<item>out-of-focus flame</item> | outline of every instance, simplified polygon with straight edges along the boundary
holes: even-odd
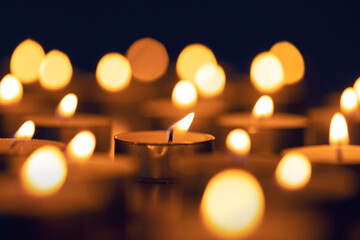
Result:
[[[31,39],[26,39],[17,46],[14,51],[11,58],[10,63],[10,69],[11,73],[15,75],[22,83],[32,83],[38,80],[39,74],[40,64],[44,57],[45,57],[45,53],[41,45],[35,41]]]
[[[274,109],[274,104],[272,98],[269,96],[265,95],[261,97],[260,97],[256,103],[252,111],[252,116],[257,119],[266,118],[272,117]]]
[[[270,51],[276,55],[279,59],[283,67],[284,73],[284,84],[293,84],[299,82],[303,78],[305,70],[305,66],[303,58],[300,52],[294,45],[289,42],[285,41],[281,41],[273,45]]]
[[[22,125],[17,131],[14,136],[17,139],[31,139],[33,136],[35,132],[35,123],[33,121],[29,120],[22,124]]]
[[[229,169],[219,173],[212,178],[208,184],[202,198],[200,209],[203,221],[210,231],[222,238],[238,238],[250,236],[258,226],[263,218],[265,205],[264,196],[261,186],[255,178],[249,173],[243,170],[233,169]]]
[[[309,182],[311,175],[311,164],[308,158],[302,154],[294,152],[295,153],[290,153],[285,155],[281,160],[278,165],[276,169],[275,176],[278,184],[284,188],[292,190],[296,190],[304,187]]]
[[[276,55],[270,52],[264,52],[257,55],[254,59],[251,65],[250,74],[251,81],[257,89],[261,92],[267,93],[271,93],[276,91],[281,88],[284,84],[284,73],[282,65],[280,61],[276,56]]]
[[[23,185],[27,191],[36,196],[47,196],[53,194],[59,190],[65,182],[67,174],[67,166],[65,158],[62,152],[57,147],[46,145],[35,150],[24,163],[21,170],[21,178]]]
[[[250,136],[249,135],[245,130],[241,129],[233,129],[227,136],[226,141],[226,145],[228,149],[232,152],[239,155],[246,155],[250,152],[251,144]]]
[[[330,144],[333,145],[345,145],[349,144],[349,139],[347,123],[344,116],[340,113],[335,113],[331,121],[330,127],[329,140]]]
[[[340,103],[341,110],[346,114],[350,114],[356,111],[358,107],[359,103],[359,100],[355,91],[352,87],[347,87],[343,92],[341,96]]]
[[[132,73],[131,67],[128,59],[124,56],[118,53],[108,53],[101,58],[97,66],[96,73],[96,78],[99,85],[104,89],[111,92],[115,92],[121,90],[125,88],[130,84]]]
[[[49,90],[56,90],[61,89],[67,86],[70,82],[72,77],[73,71],[72,65],[68,56],[64,53],[58,50],[53,50],[46,54],[46,55],[41,62],[40,66],[39,79],[41,86]]]
[[[196,85],[200,95],[206,97],[213,97],[218,95],[222,93],[225,87],[226,77],[225,78],[225,73],[222,67],[214,63],[208,63],[203,65],[196,71],[196,73],[194,79],[194,81]]]
[[[354,89],[356,93],[358,98],[360,99],[360,76],[355,82],[353,86],[353,90]]]
[[[176,66],[176,70],[178,75],[180,79],[187,79],[193,81],[197,70],[204,64],[209,63],[217,64],[216,58],[212,51],[207,47],[201,44],[191,44],[184,48],[181,52],[177,60]]]
[[[155,81],[165,73],[168,67],[169,62],[169,58],[166,49],[163,44],[156,40],[151,38],[143,38],[134,42],[129,48],[126,54],[131,66],[132,72],[135,78],[141,81],[148,82]]]
[[[86,161],[92,156],[95,149],[96,141],[95,135],[90,131],[85,130],[87,131],[82,131],[75,136],[68,144],[66,148],[66,153],[69,158],[74,161],[79,162],[84,162]]]
[[[191,81],[185,80],[180,80],[175,86],[172,93],[172,101],[175,106],[182,108],[186,108],[194,106],[197,100],[197,91],[194,85]]]
[[[0,83],[0,103],[4,105],[14,104],[20,102],[22,98],[23,94],[23,87],[20,81],[14,76],[10,74],[6,74],[3,78]]]
[[[70,118],[75,114],[78,102],[77,96],[75,94],[71,93],[69,94],[68,94],[64,97],[63,98],[58,105],[56,111],[56,116],[62,119],[66,119]]]

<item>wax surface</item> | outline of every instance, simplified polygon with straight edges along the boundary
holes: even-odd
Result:
[[[8,138],[3,138],[5,139],[0,139],[0,154],[29,154],[33,151],[42,146],[47,145],[52,145],[56,146],[60,148],[62,148],[66,145],[64,143],[53,141],[48,140],[32,139],[21,139],[17,140]]]

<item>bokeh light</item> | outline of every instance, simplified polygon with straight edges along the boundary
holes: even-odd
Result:
[[[212,63],[209,63],[202,65],[196,72],[194,79],[197,88],[200,95],[206,97],[213,97],[221,94],[223,91],[225,87],[226,80],[225,73],[222,67],[216,64]]]
[[[329,143],[332,145],[344,145],[349,144],[349,139],[347,123],[344,116],[340,113],[335,113],[331,121],[329,135]]]
[[[72,160],[78,162],[84,162],[88,160],[92,155],[95,149],[96,143],[96,139],[94,134],[90,131],[84,130],[86,131],[82,131],[75,136],[68,144],[66,148],[66,152],[68,157]]]
[[[249,134],[244,130],[242,129],[233,129],[227,136],[226,141],[226,145],[227,149],[234,153],[238,155],[246,155],[250,152],[251,146],[251,142]]]
[[[76,95],[72,93],[70,93],[63,97],[63,98],[58,105],[56,111],[56,116],[63,119],[70,118],[75,114],[77,108],[78,100]]]
[[[3,78],[0,83],[0,103],[4,105],[8,105],[15,104],[21,101],[23,96],[23,87],[20,81],[14,76],[10,74],[6,74]]]
[[[274,104],[272,99],[270,96],[264,95],[265,96],[261,96],[256,103],[252,111],[252,115],[253,117],[258,119],[263,118],[268,118],[272,116],[273,114],[274,108]]]
[[[175,106],[182,108],[186,108],[191,107],[195,105],[197,100],[197,91],[194,85],[191,81],[185,80],[180,80],[175,86],[172,93],[172,101]]]
[[[18,139],[31,139],[33,136],[35,132],[35,123],[31,120],[29,120],[22,124],[21,126],[16,132],[14,137]]]
[[[354,113],[357,109],[359,104],[359,100],[355,91],[352,87],[347,87],[343,92],[340,99],[340,107],[343,113],[349,114]]]

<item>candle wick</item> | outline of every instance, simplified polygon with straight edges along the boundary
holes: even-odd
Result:
[[[174,129],[172,126],[169,130],[169,134],[168,143],[172,143],[173,141],[173,135]]]
[[[340,164],[343,160],[342,159],[342,154],[341,145],[338,144],[336,147],[336,152],[337,160]]]

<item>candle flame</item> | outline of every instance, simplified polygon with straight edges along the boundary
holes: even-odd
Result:
[[[68,157],[74,161],[80,162],[84,162],[88,160],[93,154],[95,147],[96,143],[96,139],[94,134],[92,132],[88,131],[82,131],[76,135],[68,144],[66,148],[66,152]]]
[[[6,74],[3,78],[0,83],[0,103],[5,105],[14,104],[20,102],[22,98],[23,94],[23,87],[20,81],[14,76],[10,74]]]
[[[265,95],[261,97],[260,97],[256,103],[252,111],[252,116],[257,119],[266,118],[270,118],[273,114],[274,108],[274,104],[272,98],[269,96]]]
[[[194,79],[194,81],[196,85],[200,95],[206,97],[213,97],[219,95],[224,91],[225,85],[226,80],[225,73],[222,67],[214,63],[209,63],[202,65],[196,72]]]
[[[77,97],[75,94],[71,93],[69,94],[67,94],[60,102],[56,110],[56,116],[57,116],[62,119],[67,119],[72,117],[75,113],[77,107],[78,101]]]
[[[331,145],[345,145],[349,144],[349,139],[347,123],[344,116],[340,113],[335,113],[331,121],[330,128],[329,141]]]
[[[342,112],[349,114],[354,112],[357,110],[359,103],[359,101],[357,95],[355,91],[352,87],[349,87],[344,90],[341,96],[340,103],[340,105]]]
[[[197,100],[197,91],[194,85],[191,81],[185,80],[180,80],[175,86],[172,93],[172,101],[175,106],[182,108],[186,108],[194,106]]]
[[[358,98],[360,99],[360,76],[355,82],[353,86],[353,90],[354,89],[356,93]]]
[[[276,91],[281,88],[284,84],[284,73],[282,65],[280,61],[275,54],[268,52],[263,52],[256,56],[253,61],[251,65],[250,74],[251,81],[257,89],[261,92],[267,93],[271,93]]]
[[[183,133],[187,132],[191,125],[193,121],[195,114],[196,113],[192,112],[177,122],[175,123],[170,126],[169,127],[167,131],[168,141],[171,142],[173,141],[173,132]]]
[[[36,196],[47,196],[55,193],[61,188],[65,181],[67,174],[67,166],[65,158],[62,152],[57,147],[46,145],[35,150],[24,163],[21,169],[21,180],[26,190],[30,193]]]
[[[275,176],[277,183],[284,188],[292,190],[296,190],[302,188],[307,185],[311,177],[311,164],[309,160],[305,155],[299,153],[290,153],[285,155],[281,160],[278,165],[276,169]]]
[[[222,238],[237,238],[246,237],[252,234],[260,224],[264,214],[265,203],[262,189],[256,178],[249,173],[243,170],[234,169],[230,169],[221,172],[214,176],[208,183],[202,198],[200,210],[203,221],[206,227],[215,234]]]
[[[246,131],[242,129],[233,129],[227,136],[226,141],[226,145],[228,149],[236,154],[241,155],[247,155],[250,151],[251,146],[251,142],[249,134]]]
[[[29,120],[22,124],[22,125],[17,131],[15,134],[15,138],[18,139],[31,139],[33,136],[35,132],[35,125],[33,121]]]

